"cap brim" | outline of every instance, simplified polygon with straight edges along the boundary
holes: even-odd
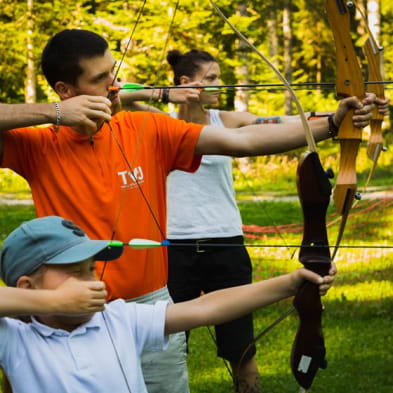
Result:
[[[45,261],[45,264],[63,264],[74,263],[82,261],[92,257],[95,257],[96,260],[103,260],[107,261],[117,259],[122,255],[123,251],[123,247],[119,246],[110,246],[108,240],[92,240],[88,239],[83,242],[69,248],[58,254],[50,259]]]

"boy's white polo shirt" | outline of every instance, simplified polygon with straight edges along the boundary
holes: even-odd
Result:
[[[131,303],[126,303],[122,300],[117,300],[108,304],[103,313],[96,313],[90,321],[71,332],[46,326],[33,319],[32,323],[26,324],[18,320],[6,318],[0,319],[0,364],[9,378],[14,388],[12,393],[44,393],[48,392],[65,393],[106,393],[110,392],[129,393],[128,385],[133,393],[147,393],[140,365],[140,355],[143,350],[163,350],[167,344],[167,339],[164,335],[165,314],[167,302],[159,301],[154,305]]]

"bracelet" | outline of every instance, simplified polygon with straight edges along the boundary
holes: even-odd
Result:
[[[167,88],[163,88],[162,91],[162,103],[166,104],[169,103],[169,89]]]
[[[56,133],[58,132],[61,121],[61,112],[60,107],[58,102],[54,102],[55,109],[56,113],[56,122],[54,128],[54,132]]]
[[[335,115],[332,114],[328,115],[328,133],[329,137],[332,137],[333,139],[337,137],[339,131],[339,127],[334,123],[334,116]]]

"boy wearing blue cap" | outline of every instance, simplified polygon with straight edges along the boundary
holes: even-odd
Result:
[[[233,319],[284,298],[294,295],[305,279],[319,285],[321,295],[325,294],[332,284],[335,272],[334,266],[329,275],[323,278],[308,270],[300,269],[288,274],[257,283],[214,292],[193,300],[169,305],[166,301],[158,301],[155,305],[127,303],[119,299],[103,306],[105,296],[104,283],[95,281],[94,268],[95,259],[112,261],[121,255],[124,247],[112,247],[109,241],[90,240],[83,231],[72,222],[56,215],[32,220],[23,224],[11,233],[4,242],[0,256],[0,276],[9,287],[0,287],[0,365],[8,376],[14,393],[55,391],[59,393],[74,392],[122,392],[147,393],[140,364],[140,356],[143,350],[165,350],[169,334],[205,325],[221,323]],[[27,323],[7,317],[17,315],[31,315],[31,322]],[[77,296],[81,297],[79,306]]]

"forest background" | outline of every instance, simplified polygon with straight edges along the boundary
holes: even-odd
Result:
[[[169,49],[185,51],[195,48],[207,50],[217,57],[221,67],[223,84],[243,84],[249,85],[281,84],[273,72],[233,34],[211,7],[208,0],[158,0],[108,1],[100,0],[82,1],[70,0],[66,1],[0,0],[0,102],[14,103],[56,100],[57,96],[45,81],[40,68],[40,55],[47,40],[58,31],[68,28],[90,29],[105,36],[116,59],[120,60],[134,28],[134,32],[119,74],[119,80],[155,86],[173,84],[166,56]],[[337,99],[334,89],[336,63],[334,42],[324,9],[325,0],[309,1],[299,0],[257,1],[240,2],[221,0],[218,5],[240,31],[253,42],[255,46],[273,62],[292,83],[309,85],[296,87],[296,93],[306,111],[335,109]],[[393,73],[393,49],[392,45],[393,27],[393,3],[379,0],[357,1],[352,13],[352,30],[360,61],[364,62],[361,48],[367,36],[361,12],[365,15],[376,39],[384,49],[383,66],[385,79],[390,81]],[[259,86],[240,89],[228,88],[222,90],[220,107],[225,109],[248,110],[259,115],[296,114],[292,98],[282,87]],[[259,179],[253,188],[274,191],[283,184],[272,181],[277,174],[287,176],[283,192],[296,193],[293,178],[299,152],[293,152],[288,155],[277,157],[261,157],[241,162],[235,171],[240,168],[254,179],[270,164],[271,176]],[[383,154],[373,185],[385,184],[392,177],[390,171],[392,154]],[[338,145],[330,142],[321,152],[324,164],[337,171]],[[8,172],[2,171],[0,179],[0,188],[3,192],[20,180]],[[361,184],[370,165],[365,155],[360,154],[358,165]],[[385,145],[391,144],[390,122],[385,122]],[[237,186],[241,191],[244,186],[241,179]],[[137,22],[138,13],[143,8],[143,13]],[[26,185],[21,181],[21,187],[26,189]],[[390,85],[386,85],[387,96]]]
[[[381,199],[360,201],[349,220],[343,243],[356,247],[340,250],[336,259],[340,273],[325,302],[324,331],[327,342],[329,367],[317,375],[312,391],[316,393],[350,392],[367,393],[376,389],[381,393],[390,393],[393,385],[391,324],[393,307],[393,257],[391,247],[393,220],[393,200],[388,193],[393,187],[393,156],[389,148],[382,156],[366,193],[376,188],[384,193]],[[0,102],[8,103],[53,101],[58,99],[43,78],[40,68],[40,54],[47,40],[55,33],[66,28],[80,28],[93,30],[106,38],[116,59],[120,61],[144,1],[0,0]],[[211,7],[208,0],[189,0],[169,1],[147,0],[128,49],[119,76],[121,80],[149,85],[172,86],[171,72],[165,60],[168,49],[187,51],[194,48],[207,50],[217,57],[221,67],[223,84],[280,84],[274,74],[257,56],[242,45]],[[325,1],[280,0],[239,2],[220,0],[217,4],[241,32],[283,72],[292,83],[309,85],[295,88],[305,111],[327,110],[336,108],[337,98],[333,87],[336,67],[333,37],[324,11]],[[286,154],[235,161],[234,172],[236,189],[248,242],[259,247],[250,247],[255,281],[294,270],[296,260],[295,249],[289,246],[301,242],[302,223],[301,212],[297,198],[288,201],[264,199],[296,193],[296,169],[300,150]],[[294,315],[282,323],[258,345],[258,357],[263,383],[270,393],[295,392],[296,385],[288,366],[288,356],[298,321]],[[193,393],[225,393],[231,390],[230,378],[222,362],[216,358],[214,346],[207,329],[197,329],[192,336],[189,363],[191,388]],[[292,100],[282,87],[261,86],[244,89],[222,88],[220,108],[246,110],[261,115],[296,114]],[[393,79],[393,2],[369,0],[355,2],[368,19],[368,23],[380,45],[384,47],[383,58],[383,73],[387,82]],[[32,205],[0,203],[0,243],[12,229],[35,214]],[[31,196],[27,184],[19,177],[7,170],[0,170],[0,198],[10,201]],[[363,68],[367,69],[361,49],[368,35],[358,9],[352,16],[352,34]],[[260,332],[289,307],[289,301],[256,313],[256,332]],[[337,172],[339,144],[326,141],[318,145],[323,165]],[[366,128],[358,157],[357,166],[360,189],[364,185],[372,165],[366,154],[368,132]],[[330,205],[328,217],[329,237],[334,240],[337,233],[337,215]],[[383,130],[385,146],[391,145],[391,119],[386,119]],[[386,96],[390,95],[390,84],[386,84]],[[284,244],[279,248],[270,248],[277,243]],[[329,83],[317,87],[314,83]]]

